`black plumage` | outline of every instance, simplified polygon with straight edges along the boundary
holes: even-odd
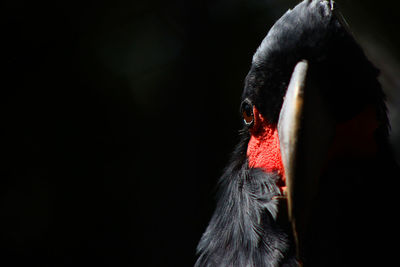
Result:
[[[276,223],[278,201],[273,198],[281,194],[276,184],[276,174],[267,174],[257,169],[251,169],[247,167],[245,152],[248,138],[245,136],[232,155],[233,159],[224,173],[220,181],[221,190],[217,207],[208,227],[199,244],[198,249],[202,252],[195,266],[275,266],[284,262],[294,264],[294,248],[290,245],[293,241],[287,225],[280,225]]]
[[[309,61],[315,72],[315,76],[324,86],[324,92],[332,98],[331,105],[344,105],[339,109],[333,108],[338,118],[347,118],[369,103],[383,102],[383,94],[380,86],[376,79],[379,72],[369,61],[342,21],[341,16],[336,14],[328,1],[304,1],[292,10],[287,11],[274,25],[264,39],[254,55],[251,68],[246,78],[242,99],[248,98],[253,101],[263,114],[273,122],[277,122],[284,95],[293,70],[297,62],[304,59]]]
[[[389,125],[386,113],[385,97],[377,78],[379,72],[370,62],[347,28],[340,15],[335,12],[330,1],[307,0],[285,13],[273,26],[254,55],[251,68],[246,78],[242,100],[252,102],[271,123],[277,123],[284,96],[294,67],[300,60],[308,60],[310,67],[310,78],[319,86],[324,97],[330,100],[327,104],[334,120],[339,123],[344,122],[355,116],[368,106],[374,106],[378,125],[375,135],[378,151],[372,158],[342,159],[333,162],[323,176],[310,225],[311,232],[308,237],[304,266],[361,266],[373,264],[380,265],[391,263],[395,249],[391,243],[395,237],[392,214],[395,198],[384,193],[383,183],[393,183],[398,176],[398,168],[390,151],[388,140]],[[199,257],[195,266],[298,266],[292,231],[287,220],[279,220],[279,198],[282,194],[276,184],[279,174],[249,167],[246,153],[250,135],[246,124],[241,139],[219,183],[220,191],[216,210],[198,246]],[[386,195],[382,203],[381,195]]]

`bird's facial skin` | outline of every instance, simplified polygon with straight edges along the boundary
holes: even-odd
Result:
[[[277,125],[268,122],[255,106],[253,106],[253,121],[250,129],[249,129],[251,136],[248,145],[247,151],[248,163],[250,168],[259,168],[267,172],[277,172],[281,178],[278,184],[282,193],[285,189],[285,180],[284,169],[281,156],[280,145],[277,127]]]

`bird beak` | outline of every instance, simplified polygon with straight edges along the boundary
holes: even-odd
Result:
[[[288,212],[288,217],[291,224],[296,245],[297,258],[302,262],[307,234],[312,229],[307,229],[313,207],[313,202],[318,192],[319,178],[326,162],[328,154],[327,152],[332,141],[334,133],[334,123],[327,109],[320,91],[313,82],[308,61],[299,61],[293,72],[284,100],[280,113],[278,124],[278,131],[280,143],[281,155],[284,167],[286,183],[286,192]]]

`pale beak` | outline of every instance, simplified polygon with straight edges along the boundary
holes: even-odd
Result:
[[[288,217],[291,224],[296,245],[297,256],[300,263],[303,261],[304,251],[307,240],[307,234],[313,230],[307,228],[311,216],[315,198],[318,192],[319,180],[323,167],[326,163],[328,154],[327,152],[334,136],[334,123],[328,111],[323,98],[319,89],[312,81],[312,71],[307,61],[304,60],[297,63],[292,75],[284,100],[280,113],[278,124],[278,131],[280,143],[281,154],[284,167],[287,188],[286,192],[288,212]]]

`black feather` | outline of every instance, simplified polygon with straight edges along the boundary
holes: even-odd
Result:
[[[292,235],[276,222],[278,201],[273,198],[282,194],[276,184],[277,177],[274,173],[269,174],[257,169],[248,169],[245,154],[247,143],[244,139],[238,146],[233,155],[233,160],[221,178],[221,189],[217,207],[209,225],[198,246],[200,256],[195,266],[275,266],[283,264],[295,263],[292,247]]]
[[[284,95],[293,70],[296,63],[302,60],[307,60],[313,69],[318,80],[316,81],[324,91],[327,97],[331,99],[331,109],[338,120],[342,120],[357,113],[368,104],[377,104],[382,121],[387,124],[386,112],[383,102],[384,97],[381,87],[376,78],[379,72],[369,61],[360,47],[341,21],[341,17],[336,15],[331,9],[330,2],[319,0],[315,1],[304,1],[285,14],[276,22],[262,42],[254,55],[252,65],[245,82],[245,87],[242,98],[252,100],[267,119],[274,123],[277,122]]]

